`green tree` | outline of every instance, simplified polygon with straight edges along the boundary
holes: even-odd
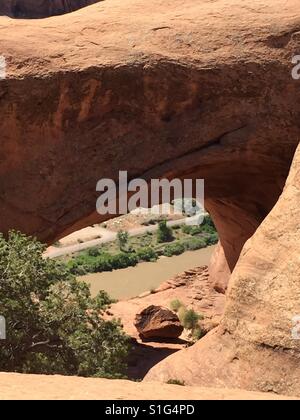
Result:
[[[128,338],[122,330],[118,321],[105,321],[102,315],[112,302],[108,295],[104,292],[99,293],[96,298],[91,297],[89,288],[85,283],[77,281],[63,265],[53,260],[45,259],[42,255],[45,248],[38,241],[16,232],[10,232],[7,240],[0,234],[0,313],[6,318],[7,339],[2,341],[0,347],[0,370],[33,373],[58,374],[103,377],[119,377],[123,375],[129,344]]]
[[[128,242],[129,238],[129,235],[127,231],[125,231],[119,230],[117,234],[117,239],[119,247],[121,251],[126,251],[127,249]]]
[[[159,223],[157,233],[157,242],[159,243],[170,242],[174,239],[172,230],[171,228],[167,226],[167,222],[168,221],[164,220],[160,222]]]

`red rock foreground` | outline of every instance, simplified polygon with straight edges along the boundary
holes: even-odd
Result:
[[[243,391],[242,390],[203,388],[173,385],[156,383],[139,383],[122,380],[113,380],[86,378],[57,376],[28,375],[2,373],[0,376],[0,400],[26,400],[30,399],[39,400],[59,400],[63,399],[70,400],[99,400],[103,399],[112,400],[121,399],[129,400],[171,400],[178,399],[189,400],[193,399],[200,400],[269,400],[288,399],[277,395]]]

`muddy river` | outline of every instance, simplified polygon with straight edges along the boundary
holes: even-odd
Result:
[[[147,262],[141,263],[136,266],[110,272],[92,273],[79,278],[89,283],[91,287],[91,291],[93,296],[101,290],[107,291],[110,296],[116,299],[122,299],[135,297],[146,291],[148,291],[159,286],[160,284],[179,273],[198,266],[207,265],[216,246],[213,246],[198,250],[186,252],[182,255],[170,257],[162,257],[156,262]]]

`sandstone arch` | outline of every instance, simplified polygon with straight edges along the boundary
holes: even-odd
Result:
[[[300,84],[291,77],[291,59],[299,47],[300,18],[295,17],[300,10],[299,1],[291,0],[283,6],[281,0],[273,0],[271,4],[263,0],[250,1],[220,0],[212,2],[185,0],[184,7],[173,2],[130,0],[111,0],[63,17],[38,22],[1,20],[0,50],[7,62],[7,79],[0,82],[1,140],[0,183],[0,230],[5,233],[11,228],[19,229],[49,243],[70,232],[99,220],[95,213],[96,183],[101,176],[117,179],[119,169],[128,170],[131,177],[156,175],[206,178],[206,205],[217,225],[228,266],[234,268],[244,244],[271,210],[282,191],[300,135]]]
[[[126,5],[118,1],[93,6],[94,13],[82,9],[79,23],[76,14],[37,23],[4,21],[0,49],[7,59],[8,79],[1,82],[1,113],[2,159],[0,168],[1,232],[13,227],[35,235],[44,241],[51,242],[66,233],[95,221],[96,181],[103,176],[117,179],[119,169],[128,169],[130,176],[167,175],[205,177],[207,205],[217,225],[230,269],[234,267],[242,247],[274,205],[282,189],[299,136],[299,112],[295,105],[300,98],[298,83],[292,79],[290,58],[298,45],[295,34],[297,23],[288,12],[275,14],[279,1],[268,7],[273,13],[271,30],[267,30],[264,16],[256,17],[252,35],[243,33],[244,24],[236,20],[227,1],[220,1],[202,10],[191,1],[186,1],[186,10],[180,19],[172,18],[172,29],[160,29],[165,18],[155,15],[155,25],[151,19],[152,8],[137,0],[130,0]],[[197,11],[198,18],[193,24],[192,49],[178,42],[190,19]],[[279,39],[282,33],[290,35],[289,42],[282,48],[275,48],[269,39]],[[142,19],[143,27],[132,26],[127,7],[135,20]],[[252,21],[254,15],[244,7],[244,20]],[[214,18],[216,7],[223,12],[222,20]],[[170,9],[170,17],[175,16],[177,8],[174,4]],[[34,38],[36,42],[33,50],[28,42]],[[241,6],[235,5],[235,13],[239,13]],[[157,0],[153,4],[162,8],[162,4]],[[112,48],[117,38],[119,47]],[[64,36],[67,25],[69,37]],[[137,45],[132,47],[133,37]]]

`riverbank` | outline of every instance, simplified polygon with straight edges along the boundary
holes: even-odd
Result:
[[[107,291],[110,296],[115,299],[129,299],[156,288],[162,283],[179,273],[194,267],[199,266],[208,265],[211,257],[215,249],[215,245],[193,251],[188,251],[178,256],[166,257],[161,257],[155,262],[141,262],[137,266],[108,272],[93,273],[78,277],[90,285],[92,295],[94,296],[101,290]]]

